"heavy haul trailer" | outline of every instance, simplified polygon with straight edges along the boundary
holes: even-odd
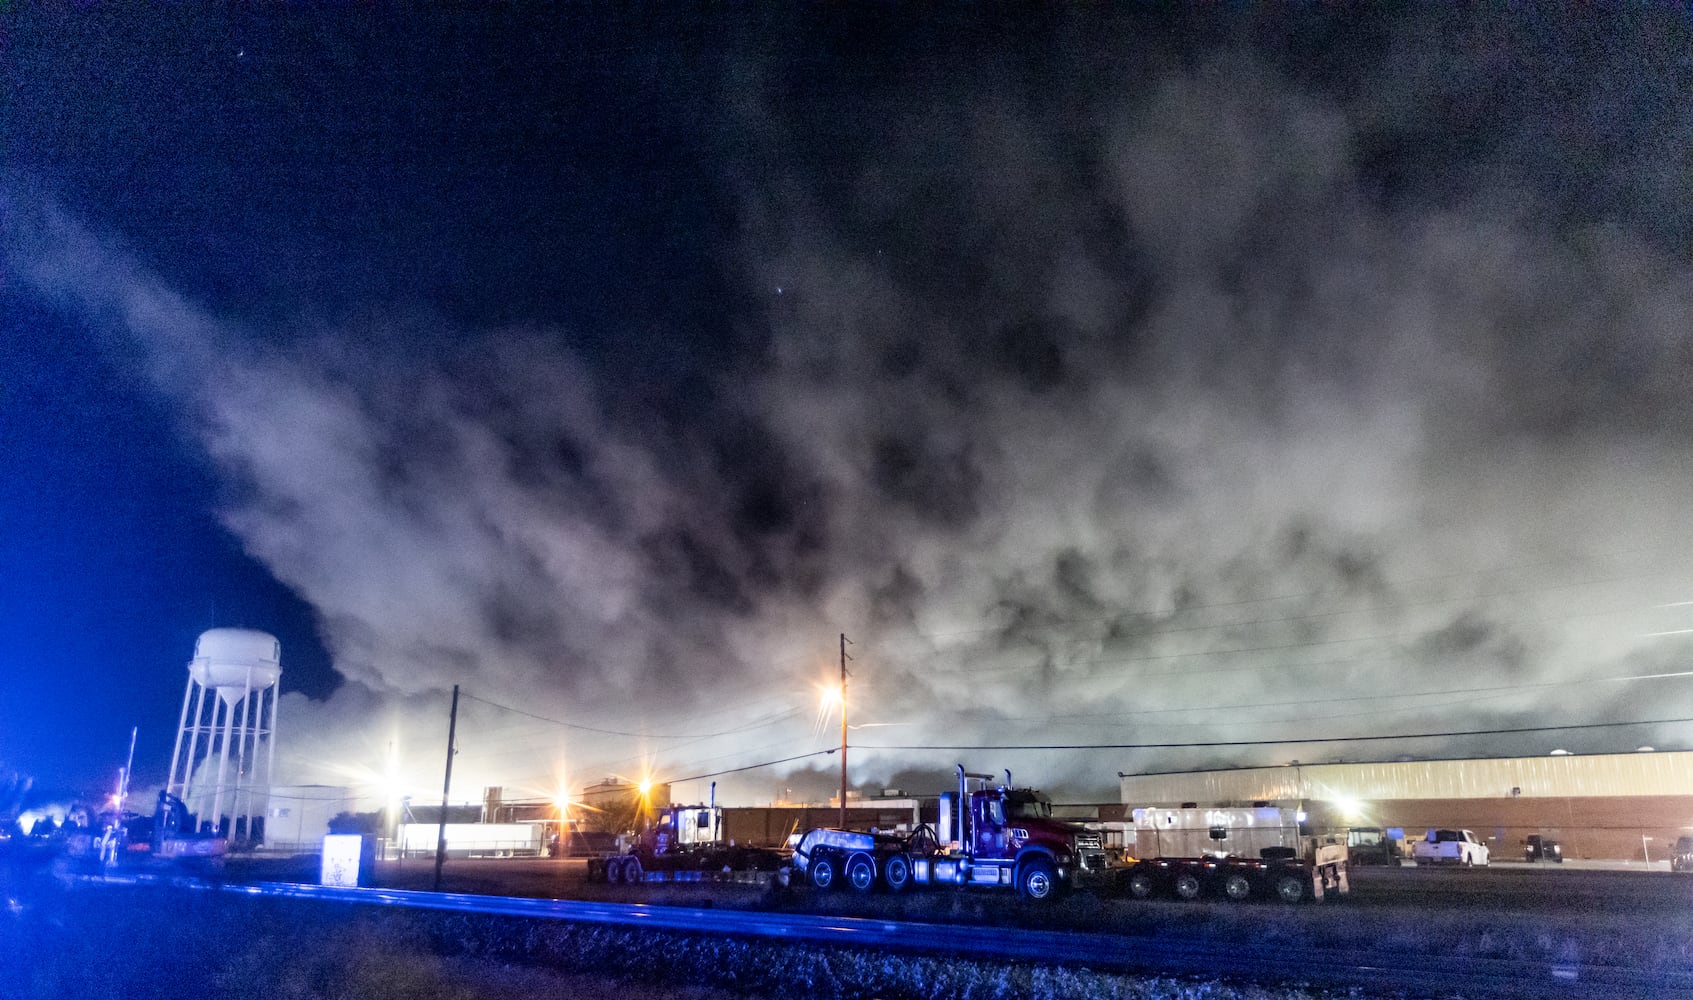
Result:
[[[1326,893],[1348,894],[1348,847],[1338,839],[1303,834],[1297,808],[1257,806],[1249,808],[1143,808],[1134,810],[1135,847],[1124,881],[1128,894],[1143,899],[1165,894],[1192,901],[1207,895],[1234,900],[1272,897],[1287,902],[1324,898]]]
[[[820,890],[846,885],[864,892],[879,887],[896,893],[913,885],[984,886],[1015,889],[1027,899],[1047,900],[1072,887],[1109,875],[1115,867],[1099,833],[1052,819],[1050,799],[1036,790],[1012,787],[1008,770],[1005,785],[993,786],[994,775],[968,773],[959,764],[956,827],[957,839],[939,835],[925,824],[905,836],[832,829],[813,829],[801,837],[793,853],[793,869]],[[979,782],[983,786],[971,791],[970,783]]]
[[[763,879],[787,866],[789,854],[783,849],[735,844],[724,840],[722,809],[714,805],[670,806],[661,808],[651,824],[638,834],[626,850],[588,859],[588,878],[615,883]]]

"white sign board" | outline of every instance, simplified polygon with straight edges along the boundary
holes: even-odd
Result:
[[[322,861],[320,883],[325,886],[356,887],[358,882],[362,836],[358,835],[328,835],[323,838]]]

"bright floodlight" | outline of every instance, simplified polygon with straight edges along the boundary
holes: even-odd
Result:
[[[642,780],[638,786],[639,792],[642,797],[646,797],[650,793],[651,787],[651,782],[647,780]]]
[[[1358,819],[1362,814],[1362,803],[1354,798],[1342,796],[1336,798],[1335,805],[1344,818],[1351,819]]]

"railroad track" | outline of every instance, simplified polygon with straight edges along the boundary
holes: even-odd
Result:
[[[475,895],[375,888],[340,888],[290,883],[216,886],[230,894],[369,906],[385,906],[539,920],[556,920],[675,933],[732,936],[767,941],[891,951],[992,962],[1013,961],[1115,972],[1228,978],[1243,981],[1406,991],[1418,996],[1615,998],[1620,997],[1693,998],[1693,974],[1596,965],[1295,948],[1282,944],[1246,947],[1197,940],[1133,937],[1113,934],[921,923],[868,918],[738,911],[710,908]]]

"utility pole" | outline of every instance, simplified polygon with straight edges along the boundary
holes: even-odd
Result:
[[[450,716],[449,733],[441,813],[439,818],[437,848],[435,860],[434,890],[439,892],[441,888],[442,872],[446,851],[446,841],[445,828],[447,817],[453,759],[456,753],[455,743],[456,737],[456,715],[459,698],[459,686],[455,684],[453,688]]]
[[[847,761],[847,722],[846,693],[848,673],[846,665],[850,658],[846,652],[846,648],[851,642],[843,632],[840,636],[840,665],[841,675],[839,696],[841,717],[841,749],[840,819],[839,824],[841,829],[846,829],[846,805],[848,780]]]

